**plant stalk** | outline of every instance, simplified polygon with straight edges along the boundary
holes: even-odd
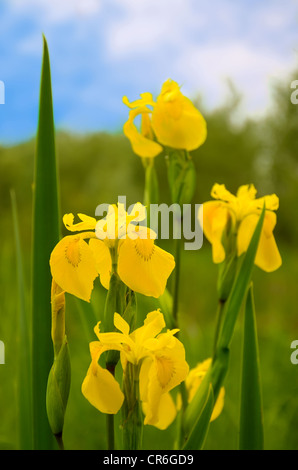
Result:
[[[143,434],[143,418],[141,406],[139,387],[139,366],[134,364],[128,363],[124,372],[123,385],[123,390],[125,397],[123,408],[123,446],[125,450],[142,450]]]
[[[112,414],[107,414],[106,416],[107,436],[107,450],[115,450],[115,446],[114,427],[114,415]],[[114,377],[115,375],[115,365],[113,364],[107,364],[106,368]]]

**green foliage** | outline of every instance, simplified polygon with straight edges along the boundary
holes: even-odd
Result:
[[[47,386],[48,376],[52,363],[53,349],[50,335],[51,327],[51,275],[49,265],[49,259],[51,252],[59,239],[58,185],[57,180],[55,138],[52,100],[50,66],[47,44],[44,38],[44,46],[41,79],[39,110],[39,118],[36,145],[35,160],[33,208],[32,277],[32,371],[33,427],[34,449],[45,450],[52,447],[52,436],[45,407],[45,398]]]
[[[239,438],[239,446],[240,450],[262,450],[264,446],[263,415],[262,406],[262,398],[260,372],[260,366],[256,319],[253,291],[253,285],[251,284],[246,300],[245,313],[242,368],[241,396]]]
[[[18,423],[18,448],[24,450],[28,450],[32,449],[33,440],[32,417],[32,404],[31,381],[31,347],[30,325],[28,309],[28,303],[26,299],[26,283],[24,278],[23,259],[18,218],[17,204],[14,191],[11,191],[12,212],[15,240],[16,263],[18,286],[17,292],[18,296],[18,313],[17,322],[18,326],[16,335],[17,339],[17,350],[16,354],[19,359],[17,377],[18,384],[22,384],[22,387],[18,387],[18,391],[17,406],[19,418]]]
[[[212,387],[210,383],[205,403],[201,412],[192,430],[188,439],[183,447],[183,450],[202,450],[209,430],[210,422],[211,417],[214,406],[214,397]]]
[[[272,111],[269,115],[259,127],[259,139],[262,139],[262,135],[266,135],[266,145],[263,145],[262,152],[259,156],[257,163],[260,170],[260,183],[264,189],[276,192],[280,198],[279,225],[278,231],[281,236],[293,244],[296,242],[298,233],[297,205],[298,189],[298,141],[297,137],[298,121],[298,105],[294,105],[290,99],[291,92],[290,85],[293,80],[297,79],[298,75],[298,70],[283,84],[278,84],[274,90],[275,105]]]
[[[296,218],[298,142],[297,138],[298,108],[291,103],[289,89],[280,85],[276,87],[275,105],[268,117],[235,125],[237,110],[236,101],[211,113],[204,113],[208,126],[207,142],[197,151],[191,153],[197,176],[196,192],[193,201],[199,204],[210,198],[210,191],[214,182],[223,183],[233,192],[242,184],[253,182],[261,195],[275,192],[280,198],[276,236],[283,258],[283,267],[269,276],[257,269],[253,272],[257,312],[263,395],[267,397],[264,406],[264,419],[265,449],[297,449],[296,432],[298,424],[298,412],[296,396],[298,380],[295,368],[290,362],[289,346],[297,330],[297,311],[296,278],[298,254],[295,245],[298,234],[298,222]],[[25,285],[30,285],[32,198],[35,140],[0,149],[0,183],[1,213],[0,250],[1,254],[0,281],[2,286],[0,338],[6,345],[6,361],[9,367],[0,367],[0,407],[1,411],[0,440],[6,448],[16,446],[17,396],[15,352],[19,337],[15,330],[18,299],[16,293],[15,250],[9,190],[15,188],[18,203],[19,231],[23,249]],[[114,203],[119,195],[126,195],[128,204],[143,200],[144,170],[141,160],[133,154],[129,143],[122,133],[112,135],[101,133],[79,136],[61,131],[56,134],[56,145],[59,161],[61,213],[78,211],[93,216],[97,205],[103,202]],[[96,282],[90,306],[67,295],[67,331],[73,371],[69,400],[64,423],[64,438],[66,449],[105,449],[105,417],[96,412],[81,395],[81,385],[90,363],[90,356],[87,341],[96,339],[93,330],[96,321],[103,315],[103,301],[107,292]],[[181,262],[180,297],[183,301],[180,314],[180,338],[186,346],[186,356],[191,368],[211,355],[216,305],[216,287],[217,267],[212,264],[210,247],[206,243],[199,252],[183,252]],[[241,342],[241,315],[236,324],[230,353],[229,370],[225,384],[226,390],[225,407],[220,417],[211,423],[204,449],[237,449],[238,437],[240,385],[234,378],[239,377],[241,364],[238,353]],[[164,433],[148,425],[144,430],[144,443],[148,449],[170,448],[176,430],[174,424]],[[161,155],[155,161],[161,201],[171,202],[167,181],[167,165]],[[138,296],[139,317],[160,306],[154,300]],[[169,310],[168,299],[161,299]],[[121,419],[116,416],[116,430]]]

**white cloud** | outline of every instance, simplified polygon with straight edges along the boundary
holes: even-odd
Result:
[[[192,0],[110,0],[116,9],[122,10],[122,15],[117,15],[114,19],[112,18],[106,28],[106,41],[108,52],[113,59],[131,57],[137,54],[145,54],[149,52],[160,50],[168,45],[178,45],[184,42],[185,34],[189,28],[201,28],[204,22],[204,17],[203,13],[199,13],[199,9],[193,7]]]
[[[194,93],[198,90],[206,91],[207,105],[214,108],[225,95],[227,78],[231,79],[237,88],[243,95],[245,108],[249,114],[259,113],[269,106],[272,80],[286,78],[289,71],[294,65],[294,57],[289,56],[285,57],[275,54],[267,49],[262,47],[255,49],[247,42],[234,42],[201,46],[192,46],[185,55],[180,57],[176,64],[177,75],[184,80],[189,93]]]
[[[26,12],[31,11],[37,14],[41,14],[43,19],[50,23],[54,23],[61,22],[75,18],[79,19],[82,16],[92,16],[100,11],[102,6],[102,0],[10,0],[10,4],[16,12]]]
[[[263,112],[270,103],[272,79],[284,79],[294,66],[297,59],[293,48],[288,45],[294,43],[294,35],[298,36],[294,29],[297,6],[290,0],[283,3],[273,0],[268,8],[267,2],[260,2],[252,7],[241,2],[236,2],[225,0],[216,0],[204,3],[197,0],[111,0],[116,7],[122,8],[123,14],[110,21],[106,28],[107,53],[110,60],[115,61],[137,58],[148,59],[148,70],[155,67],[164,68],[167,77],[169,68],[173,78],[184,84],[184,90],[190,93],[202,92],[207,98],[206,105],[213,107],[226,96],[226,81],[229,77],[243,96],[243,105],[247,113],[251,114]],[[162,64],[161,57],[168,63]],[[167,58],[167,50],[171,51]]]
[[[255,25],[257,29],[262,27],[264,31],[268,32],[269,31],[276,32],[282,28],[285,32],[289,26],[290,27],[293,20],[293,15],[298,21],[297,3],[295,6],[295,1],[290,1],[287,5],[283,2],[273,3],[270,8],[264,5],[260,5],[256,13],[255,18]]]

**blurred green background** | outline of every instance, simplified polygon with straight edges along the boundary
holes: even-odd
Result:
[[[197,190],[193,203],[201,203],[210,199],[210,189],[215,182],[222,183],[234,193],[241,184],[254,183],[260,196],[275,193],[281,198],[275,234],[284,263],[277,272],[268,275],[255,267],[254,278],[264,405],[265,449],[298,449],[297,433],[298,419],[298,367],[290,363],[291,341],[298,339],[297,293],[298,259],[297,239],[298,235],[297,205],[298,197],[298,107],[291,103],[289,86],[276,85],[274,90],[275,106],[267,117],[238,124],[237,114],[241,99],[231,88],[231,95],[225,106],[210,113],[204,113],[208,126],[208,137],[206,143],[192,154],[197,170]],[[32,190],[35,142],[31,140],[11,147],[0,147],[0,169],[1,219],[0,242],[1,264],[0,340],[5,343],[6,365],[0,365],[0,448],[13,448],[17,446],[17,388],[16,377],[18,364],[17,353],[17,317],[19,306],[16,271],[15,245],[11,212],[10,189],[16,192],[27,292],[27,307],[30,311]],[[93,216],[97,204],[117,202],[118,195],[126,195],[128,204],[142,200],[144,176],[141,160],[133,154],[129,143],[120,131],[116,134],[97,133],[86,135],[75,135],[58,130],[56,138],[60,184],[61,214],[81,212]],[[93,337],[93,318],[91,308],[99,319],[103,309],[105,292],[97,280],[90,307],[68,295],[66,325],[72,364],[72,384],[65,422],[64,441],[67,449],[105,449],[105,418],[86,401],[79,390],[90,361],[88,343]],[[191,367],[211,354],[215,323],[217,267],[212,264],[210,246],[205,240],[202,249],[183,253],[180,295],[180,311],[181,337],[186,349],[187,359]],[[239,411],[240,365],[243,319],[240,315],[231,348],[231,366],[226,381],[226,398],[223,413],[211,426],[205,449],[237,449]],[[175,423],[164,433],[148,425],[145,429],[144,445],[148,449],[170,449],[175,431]],[[161,202],[169,201],[165,160],[158,156],[156,162],[160,184]],[[156,306],[156,302],[138,295],[141,319]],[[165,248],[172,251],[172,246],[168,243]]]

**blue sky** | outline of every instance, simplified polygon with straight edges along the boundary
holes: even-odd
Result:
[[[227,78],[231,78],[239,91],[243,94],[242,115],[260,115],[270,108],[270,91],[273,83],[277,80],[289,81],[289,73],[298,67],[298,0],[117,0],[0,0],[0,79],[5,83],[5,104],[0,106],[0,143],[11,144],[31,137],[36,133],[40,74],[42,54],[42,32],[46,36],[50,50],[56,127],[78,132],[87,132],[101,130],[113,131],[120,130],[127,117],[127,110],[122,103],[122,96],[127,95],[130,100],[136,99],[142,91],[150,91],[156,96],[164,80],[172,78],[182,85],[182,91],[190,97],[200,94],[204,106],[210,110],[221,104],[227,95]]]

